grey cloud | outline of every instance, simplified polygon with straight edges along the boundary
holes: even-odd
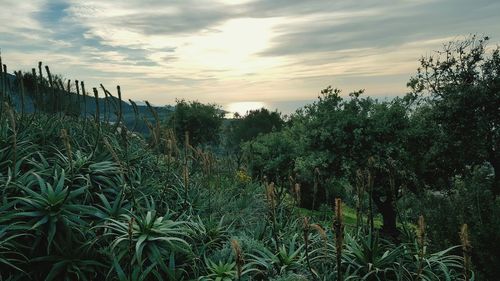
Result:
[[[151,1],[137,2],[128,4],[127,9],[135,12],[129,14],[124,16],[118,16],[105,18],[107,23],[118,26],[124,26],[134,31],[150,35],[159,35],[183,33],[190,33],[199,31],[209,29],[226,20],[238,17],[243,14],[239,6],[228,6],[208,1],[203,1],[185,0],[183,1],[177,0],[175,1]],[[162,13],[165,9],[172,8],[176,12]]]
[[[384,7],[385,13],[358,17],[354,15],[350,19],[339,22],[334,17],[321,21],[311,22],[307,24],[283,26],[276,31],[282,34],[273,40],[274,46],[264,51],[261,55],[274,56],[326,51],[342,50],[356,48],[377,48],[396,45],[411,41],[437,38],[447,36],[456,36],[471,33],[491,32],[498,33],[494,26],[500,22],[495,11],[500,11],[500,3],[492,1],[440,1],[421,4],[392,4]],[[331,11],[325,6],[322,13]]]
[[[159,15],[137,14],[112,18],[109,20],[114,24],[122,26],[126,26],[132,30],[145,34],[151,35],[166,34],[187,33],[194,32],[210,28],[217,24],[234,17],[234,15],[223,11],[207,9],[193,9],[189,11],[183,11],[178,14],[172,15]]]
[[[313,0],[306,1],[302,0],[275,0],[271,1],[267,0],[259,0],[248,3],[244,6],[246,12],[249,16],[258,17],[298,16],[300,16],[315,13],[322,13],[326,11],[332,12],[339,11],[345,12],[352,11],[358,11],[361,9],[368,9],[382,6],[392,2],[386,0],[382,1],[364,0],[359,0],[353,1],[349,0],[337,1]]]

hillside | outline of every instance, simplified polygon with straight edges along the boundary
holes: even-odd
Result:
[[[210,118],[218,119],[211,126],[221,126],[223,113],[216,107],[195,102],[178,104],[175,110],[185,110],[176,122],[195,126],[184,135],[184,128],[177,128],[179,135],[156,115],[166,118],[172,109],[139,107],[136,113],[132,106],[116,98],[98,99],[99,107],[95,106],[96,99],[87,98],[83,104],[74,93],[47,87],[41,82],[44,89],[33,92],[24,91],[16,92],[13,87],[1,88],[2,108],[0,118],[0,280],[336,280],[458,280],[472,271],[457,246],[429,250],[425,219],[421,216],[416,224],[400,220],[397,236],[386,231],[386,214],[376,215],[368,198],[362,196],[373,189],[373,183],[351,185],[346,178],[331,185],[338,190],[327,193],[329,182],[319,180],[319,169],[315,169],[313,179],[280,176],[291,163],[287,160],[290,154],[300,155],[298,150],[280,148],[281,143],[299,145],[302,141],[290,141],[291,129],[310,119],[292,120],[286,125],[277,112],[256,111],[225,125],[236,132],[246,132],[241,124],[253,127],[252,123],[241,120],[256,120],[261,124],[263,118],[273,117],[282,130],[270,125],[266,134],[254,129],[249,142],[230,147],[224,142],[215,147],[203,144],[196,132],[218,138],[211,130],[204,130]],[[150,119],[148,138],[130,132],[142,118]],[[117,122],[109,107],[117,108],[115,102],[121,102],[122,111],[116,113],[126,122]],[[226,140],[240,137],[224,131]],[[240,148],[249,154],[244,158],[238,157]],[[8,83],[16,84],[16,80],[9,76]],[[469,235],[466,224],[462,235]],[[465,239],[461,247],[470,247]]]
[[[143,102],[136,102],[137,108],[137,113],[129,101],[120,101],[116,96],[106,97],[107,98],[100,97],[98,103],[100,112],[104,113],[102,119],[111,122],[116,122],[117,118],[117,110],[121,102],[123,121],[128,127],[132,128],[136,131],[146,135],[149,132],[146,124],[142,118],[146,118],[150,122],[154,122],[154,117],[147,105]],[[68,95],[68,100],[73,100],[73,104],[80,102],[76,105],[79,109],[79,116],[87,115],[88,117],[93,116],[96,112],[96,103],[93,94],[89,93],[84,97],[78,97],[73,90]],[[6,92],[17,110],[21,112],[22,104],[21,92],[16,76],[8,73],[5,79],[6,83]],[[25,112],[32,113],[36,110],[33,98],[36,94],[32,87],[25,87],[24,106]],[[167,121],[173,110],[173,106],[153,106],[159,117],[163,121]],[[107,104],[112,108],[106,108]],[[136,118],[137,114],[141,118]]]

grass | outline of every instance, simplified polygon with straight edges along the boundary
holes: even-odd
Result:
[[[319,210],[311,210],[303,208],[298,208],[299,215],[311,217],[314,220],[319,220],[319,222],[325,225],[331,225],[334,213],[333,210],[324,208]],[[357,219],[356,214],[356,210],[343,203],[342,205],[344,224],[349,227],[355,228]],[[375,227],[380,228],[383,224],[381,215],[375,215],[374,221]],[[365,222],[367,217],[364,217]]]

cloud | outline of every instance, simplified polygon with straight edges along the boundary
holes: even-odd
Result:
[[[157,104],[172,103],[177,97],[224,104],[241,101],[262,101],[288,108],[315,99],[319,90],[331,84],[349,91],[365,88],[369,95],[381,97],[402,94],[406,91],[405,84],[416,68],[419,56],[438,49],[442,43],[472,33],[490,35],[497,43],[500,39],[499,19],[500,1],[432,0],[375,1],[371,0],[348,1],[300,0],[216,0],[127,1],[69,0],[41,0],[25,1],[3,0],[2,5],[10,9],[0,9],[0,44],[4,60],[12,68],[29,70],[41,59],[55,71],[71,79],[86,80],[87,84],[97,85],[102,82],[109,88],[120,83],[126,98],[147,99]]]
[[[495,11],[500,10],[500,3],[493,1],[449,1],[402,1],[394,3],[393,1],[382,3],[378,6],[355,10],[339,11],[333,10],[329,11],[325,10],[319,11],[311,16],[299,18],[279,28],[281,34],[274,39],[273,46],[263,52],[264,55],[275,56],[291,55],[296,54],[371,47],[380,48],[391,46],[400,45],[410,41],[422,40],[447,36],[489,31],[494,32],[494,27],[490,25],[498,22]]]

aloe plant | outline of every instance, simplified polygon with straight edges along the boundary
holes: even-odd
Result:
[[[106,231],[105,236],[113,238],[110,247],[111,255],[116,256],[117,262],[121,265],[128,264],[130,273],[130,267],[138,268],[143,272],[148,272],[149,268],[165,272],[168,271],[166,265],[171,254],[180,254],[189,255],[191,252],[191,245],[187,242],[189,231],[189,226],[188,222],[171,220],[168,216],[160,216],[154,211],[148,211],[143,215],[121,215],[119,219],[108,219],[109,223],[104,226]]]
[[[281,274],[286,272],[305,268],[305,257],[302,249],[304,245],[297,246],[296,240],[298,236],[297,234],[292,236],[288,244],[289,245],[284,244],[280,246],[278,252],[274,253],[267,248],[261,249],[256,249],[253,254],[249,254],[248,272],[260,276],[272,276],[276,274]]]
[[[56,171],[53,178],[53,183],[46,181],[36,173],[32,173],[32,179],[27,186],[19,186],[24,193],[24,196],[15,198],[19,201],[17,205],[18,211],[13,218],[25,220],[25,222],[33,230],[41,231],[47,239],[47,253],[49,253],[55,236],[61,228],[68,227],[75,231],[81,232],[85,231],[84,227],[88,225],[84,218],[97,213],[94,207],[76,203],[77,199],[86,191],[85,186],[71,191],[65,183],[65,174],[63,169],[59,173]]]
[[[229,281],[236,280],[237,274],[236,262],[232,261],[229,259],[223,263],[223,261],[215,262],[207,258],[205,262],[208,273],[205,275],[198,278],[199,281]]]
[[[27,234],[22,232],[22,231],[27,229],[24,227],[19,228],[16,224],[9,226],[0,225],[0,267],[1,271],[7,271],[12,270],[20,272],[26,274],[19,266],[24,263],[29,259],[17,250],[16,239]],[[3,274],[0,271],[0,280]]]
[[[398,268],[397,272],[398,280],[413,280],[417,279],[422,280],[459,280],[462,275],[462,268],[463,258],[457,255],[451,254],[460,246],[451,247],[447,249],[433,253],[427,253],[422,257],[418,256],[420,245],[416,242],[403,245],[404,254],[402,253],[398,262]]]
[[[192,224],[193,235],[192,238],[196,246],[196,251],[198,256],[204,256],[217,249],[222,247],[229,239],[229,226],[224,225],[224,216],[217,222],[205,222],[199,217],[196,218],[196,224]]]
[[[351,276],[345,278],[345,280],[360,280],[356,278],[360,278],[363,280],[386,280],[393,277],[395,274],[395,268],[394,266],[403,253],[403,248],[400,246],[394,246],[389,242],[383,240],[377,236],[370,235],[354,237],[351,235],[346,235],[346,249],[343,262],[349,266],[347,271],[351,272]]]
[[[83,280],[81,281],[104,279],[104,269],[109,266],[103,256],[97,251],[92,239],[84,240],[85,236],[78,239],[78,235],[74,235],[67,231],[66,234],[60,241],[60,245],[56,245],[52,254],[31,259],[31,264],[41,264],[45,266],[47,270],[45,279],[46,281],[57,280]]]

